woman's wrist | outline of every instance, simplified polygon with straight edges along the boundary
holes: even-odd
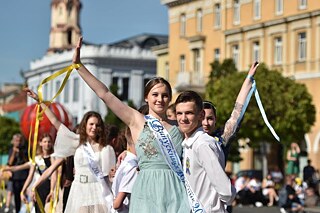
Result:
[[[245,77],[248,78],[252,83],[254,80],[254,76],[248,73],[249,74]]]

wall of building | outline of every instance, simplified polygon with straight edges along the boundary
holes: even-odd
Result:
[[[277,9],[277,0],[239,0],[239,20],[235,22],[235,0],[209,0],[187,1],[178,0],[174,1],[162,1],[168,7],[169,35],[169,46],[168,51],[171,77],[170,82],[174,88],[180,87],[178,80],[181,75],[180,55],[185,55],[185,71],[189,76],[193,76],[195,62],[193,49],[198,49],[200,53],[200,59],[203,87],[211,70],[210,64],[215,58],[214,49],[220,49],[220,62],[227,58],[237,58],[237,66],[239,70],[243,71],[248,69],[255,59],[253,55],[258,52],[258,60],[267,64],[270,68],[278,69],[284,76],[299,79],[299,82],[306,84],[308,90],[313,97],[313,101],[316,107],[316,122],[311,131],[305,135],[310,156],[315,163],[320,161],[319,152],[320,128],[319,124],[320,120],[319,109],[320,103],[317,86],[319,82],[320,64],[320,5],[318,0],[308,0],[306,5],[299,5],[299,0],[288,0],[278,1],[283,4],[282,10]],[[202,11],[202,31],[197,30],[199,19],[197,17],[198,11]],[[260,2],[259,16],[255,17],[254,2]],[[299,58],[299,45],[305,47],[305,57]],[[186,84],[185,88],[191,88],[195,86],[191,79],[181,83]],[[185,34],[181,36],[182,16],[185,16]],[[281,44],[281,54],[276,55],[276,42]],[[252,160],[244,160],[242,168],[247,168]],[[220,16],[216,15],[217,5],[220,10]],[[220,17],[220,24],[216,24],[217,17]],[[275,57],[281,55],[281,60],[276,60]],[[236,45],[238,49],[238,55],[235,50]]]

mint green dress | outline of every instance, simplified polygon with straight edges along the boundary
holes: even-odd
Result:
[[[184,184],[180,181],[176,174],[170,169],[165,160],[154,136],[146,123],[135,146],[138,159],[139,168],[140,170],[132,190],[129,212],[132,213],[186,213],[190,212],[190,208]],[[182,154],[182,147],[181,145],[183,138],[180,132],[176,126],[173,126],[169,131],[173,143],[180,158]]]

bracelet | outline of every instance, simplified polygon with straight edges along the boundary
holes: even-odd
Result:
[[[254,81],[254,77],[250,74],[249,74],[245,77],[248,78],[252,83]]]
[[[35,192],[35,187],[34,187],[30,190],[33,192]]]

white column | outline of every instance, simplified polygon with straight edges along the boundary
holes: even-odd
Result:
[[[142,105],[140,104],[144,102],[143,92],[144,94],[144,76],[143,78],[144,71],[142,70],[132,70],[131,73],[129,90],[129,94],[128,95],[130,100],[132,100],[134,104],[138,107],[139,107]]]

